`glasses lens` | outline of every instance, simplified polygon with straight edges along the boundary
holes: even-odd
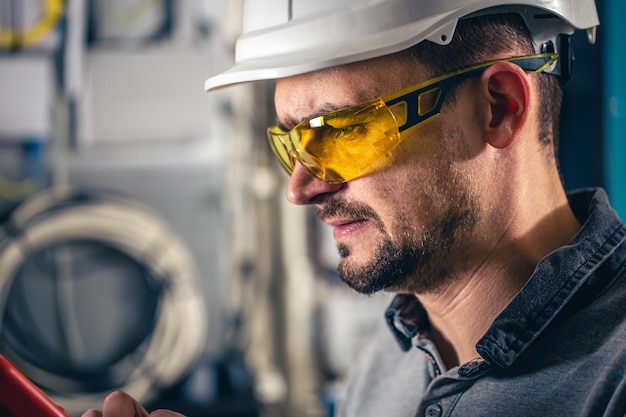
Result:
[[[330,183],[341,183],[367,174],[375,164],[380,169],[376,163],[394,146],[398,143],[400,138],[397,124],[393,115],[381,99],[375,101],[324,115],[299,125],[290,132],[290,138],[299,161],[317,178]]]
[[[267,133],[271,149],[277,157],[283,167],[290,176],[292,174],[295,162],[295,156],[289,138],[289,133],[284,131],[279,126],[269,127]]]
[[[400,140],[398,126],[394,116],[381,99],[324,115],[300,124],[287,133],[277,125],[268,129],[268,137],[272,150],[288,173],[292,174],[296,158],[314,176],[328,183],[341,183],[369,173],[374,166],[378,169],[384,168],[377,162]]]

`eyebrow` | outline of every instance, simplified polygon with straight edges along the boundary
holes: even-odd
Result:
[[[301,119],[289,118],[282,122],[277,119],[276,122],[277,126],[283,130],[287,131],[301,123],[305,121],[311,120],[315,118],[331,112],[351,107],[350,105],[338,105],[329,103],[325,103],[320,107],[319,107],[315,113],[312,113],[306,116]]]

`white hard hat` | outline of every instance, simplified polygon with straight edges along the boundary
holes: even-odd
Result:
[[[473,15],[507,12],[517,12],[525,19],[537,49],[549,42],[553,43],[558,53],[557,39],[560,34],[572,34],[575,28],[587,30],[591,43],[595,38],[595,29],[599,22],[594,0],[245,0],[243,17],[243,32],[236,42],[235,65],[230,69],[207,80],[204,87],[207,91],[233,84],[250,81],[281,78],[394,53],[426,40],[441,44],[450,43],[459,18]]]

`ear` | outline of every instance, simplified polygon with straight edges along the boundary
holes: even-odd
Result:
[[[529,117],[529,109],[531,94],[531,87],[529,78],[525,71],[518,66],[512,63],[500,61],[495,63],[485,70],[481,77],[481,85],[489,103],[485,129],[485,136],[488,143],[497,148],[503,148],[508,146],[519,136]]]

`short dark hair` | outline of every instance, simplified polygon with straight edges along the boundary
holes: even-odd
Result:
[[[512,55],[529,54],[534,53],[531,35],[522,17],[515,13],[500,13],[480,16],[459,20],[453,39],[449,44],[444,46],[426,41],[418,44],[401,53],[420,63],[430,72],[432,76],[440,75],[493,59],[494,52],[505,51],[510,51]],[[540,126],[540,142],[546,146],[552,143],[554,155],[558,144],[558,138],[562,97],[562,89],[557,76],[541,73],[539,77],[539,90],[541,103],[539,120]],[[454,90],[447,99],[454,99]]]

